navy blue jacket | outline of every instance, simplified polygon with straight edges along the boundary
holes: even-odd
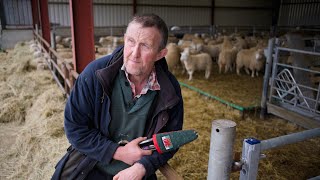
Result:
[[[94,161],[100,161],[106,163],[110,163],[117,148],[118,144],[109,140],[109,134],[108,127],[111,119],[110,110],[110,99],[113,86],[113,81],[120,69],[123,63],[123,47],[119,47],[112,55],[106,56],[91,62],[78,77],[66,105],[65,112],[65,120],[64,122],[66,135],[71,145],[76,149]],[[165,57],[155,63],[157,78],[161,88],[159,92],[150,117],[152,117],[148,122],[145,129],[145,136],[151,138],[153,134],[171,131],[181,130],[183,123],[183,101],[180,86],[177,80],[168,70]],[[169,152],[161,154],[155,151],[149,156],[145,156],[139,161],[146,169],[146,177],[154,173],[157,169],[168,161],[173,156],[176,151]]]

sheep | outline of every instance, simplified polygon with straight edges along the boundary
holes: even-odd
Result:
[[[239,52],[241,49],[248,49],[248,45],[246,41],[242,38],[238,36],[236,36],[236,42],[234,46],[236,47]]]
[[[62,52],[57,52],[59,55],[59,57],[64,59],[68,58],[72,58],[73,56],[73,52],[69,51],[60,51]]]
[[[39,71],[46,70],[48,69],[48,66],[44,63],[39,63],[38,62],[37,67],[36,69]]]
[[[184,64],[187,71],[189,75],[189,81],[193,80],[192,79],[192,76],[195,70],[205,70],[205,77],[207,80],[210,76],[212,65],[212,61],[210,55],[206,53],[202,53],[195,55],[190,55],[189,48],[187,48],[181,53],[181,57],[180,59]]]
[[[41,51],[40,50],[36,50],[33,54],[34,59],[35,58],[38,58],[43,56]]]
[[[231,49],[233,46],[228,36],[224,36],[224,39],[222,44],[221,51],[223,51],[225,49]]]
[[[168,51],[165,57],[166,61],[168,65],[169,70],[172,72],[179,66],[180,62],[180,50],[178,46],[174,43],[168,43],[166,47],[168,50]]]
[[[58,35],[56,36],[55,37],[55,43],[57,43],[57,44],[62,42],[62,38],[63,40],[62,36]]]
[[[251,77],[254,77],[256,71],[256,76],[258,76],[258,71],[259,71],[263,68],[265,59],[263,50],[258,48],[252,48],[250,49],[244,49],[238,52],[236,60],[237,72],[238,75],[240,75],[240,70],[243,66],[248,75],[250,73],[248,69],[252,70],[251,71]]]
[[[112,53],[114,49],[111,45],[109,45],[105,47],[95,47],[95,53],[106,55],[108,55]]]
[[[199,51],[204,52],[210,54],[210,55],[214,60],[218,58],[221,50],[221,45],[219,44],[215,44],[217,45],[200,45],[198,48]]]
[[[168,37],[168,43],[178,43],[178,38],[174,36],[170,35]]]
[[[124,44],[124,38],[122,37],[114,37],[113,40],[113,47],[115,48],[119,46]]]
[[[212,45],[221,44],[223,42],[224,38],[223,36],[218,36],[214,39],[211,39],[207,40],[209,39],[205,40],[207,41],[207,45]]]
[[[101,46],[106,47],[104,46],[112,45],[114,37],[112,36],[109,36],[105,37],[100,37],[99,42],[101,45]]]
[[[185,48],[189,48],[190,51],[188,51],[192,54],[197,54],[199,53],[198,48],[199,45],[196,44],[191,41],[181,40],[179,40],[178,45],[178,46],[180,50],[180,51],[184,51]]]
[[[182,40],[191,41],[195,36],[192,34],[186,34],[188,33],[184,34]]]
[[[229,69],[230,71],[231,72],[234,66],[237,54],[237,52],[238,52],[236,47],[231,48],[233,49],[226,49],[220,52],[219,58],[218,59],[219,73],[221,73],[222,69],[225,68],[224,74],[225,73],[227,73]]]
[[[65,37],[67,38],[63,38],[62,41],[62,45],[67,48],[72,48],[72,38],[70,37]]]

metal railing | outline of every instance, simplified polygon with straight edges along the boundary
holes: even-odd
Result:
[[[38,30],[37,29],[34,33],[35,40],[40,44],[41,50],[44,54],[48,54],[46,61],[45,61],[47,65],[59,87],[68,98],[75,81],[79,75],[74,69],[72,64],[67,62],[62,58],[60,56],[56,51],[38,32]]]
[[[240,180],[254,180],[257,178],[258,170],[259,160],[266,157],[264,154],[261,154],[263,151],[278,147],[285,145],[296,143],[302,141],[313,138],[320,137],[320,128],[316,128],[316,129],[307,130],[300,132],[277,137],[270,139],[260,141],[260,140],[253,138],[244,139],[243,144],[242,155],[241,162],[238,163],[240,163],[242,168],[240,172]]]
[[[320,128],[312,129],[290,134],[264,140],[260,140],[253,138],[247,138],[243,140],[242,152],[241,159],[236,153],[233,160],[233,148],[236,136],[236,123],[230,120],[222,119],[212,121],[210,148],[208,168],[208,173],[207,180],[211,180],[230,179],[231,172],[240,171],[240,180],[253,180],[257,179],[258,172],[258,168],[260,159],[268,157],[264,154],[260,154],[264,151],[286,145],[296,143],[313,138],[320,138]]]

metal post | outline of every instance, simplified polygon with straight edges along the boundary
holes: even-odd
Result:
[[[55,33],[52,31],[50,32],[51,42],[51,48],[55,50],[56,50],[56,41],[55,37],[56,37]]]
[[[219,180],[230,179],[230,175],[233,159],[233,146],[235,137],[236,127],[236,123],[230,120],[226,120],[222,119],[223,120],[216,120],[212,122],[212,129],[211,136],[210,149],[208,169],[208,175],[207,180]]]
[[[240,173],[240,180],[255,180],[257,176],[258,170],[258,166],[260,158],[261,146],[260,141],[256,139],[252,138],[248,138],[250,139],[244,139],[243,143],[242,156],[242,160],[241,160],[243,164]]]
[[[272,64],[272,58],[274,43],[274,38],[270,38],[268,44],[267,57],[265,69],[265,72],[263,84],[263,90],[262,94],[261,105],[260,118],[263,119],[264,119],[267,112],[267,96],[268,92],[269,80]]]

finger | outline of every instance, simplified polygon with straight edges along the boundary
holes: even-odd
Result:
[[[130,142],[137,144],[141,142],[142,141],[147,139],[147,137],[139,137],[135,139]]]
[[[119,178],[119,174],[116,174],[113,178],[113,180],[118,180]]]
[[[142,155],[151,155],[152,154],[152,150],[142,150]]]

